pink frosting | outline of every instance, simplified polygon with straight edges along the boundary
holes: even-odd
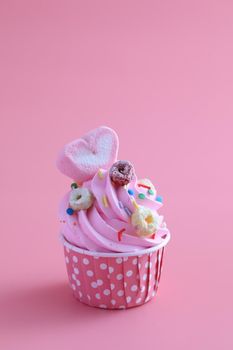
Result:
[[[102,170],[102,178],[96,173],[92,180],[83,183],[83,187],[87,187],[93,194],[95,198],[93,206],[87,210],[81,210],[71,215],[67,215],[66,210],[69,206],[69,193],[62,199],[59,210],[59,216],[62,223],[62,233],[67,241],[77,246],[88,250],[102,252],[134,252],[160,244],[168,234],[168,230],[164,224],[157,230],[154,238],[150,238],[138,237],[130,220],[130,215],[135,209],[131,198],[135,198],[137,204],[147,207],[156,212],[163,205],[156,200],[156,190],[153,195],[148,194],[148,190],[142,187],[138,187],[136,176],[131,183],[126,186],[115,186],[111,181],[108,170]],[[118,237],[118,232],[123,229],[124,230],[120,241]],[[106,207],[103,202],[103,196],[106,196],[108,205]],[[145,199],[138,198],[139,193],[145,193]],[[127,192],[130,188],[134,191],[134,197]]]

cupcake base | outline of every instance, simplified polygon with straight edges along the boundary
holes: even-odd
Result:
[[[106,309],[125,309],[137,306],[142,305],[152,299],[156,294],[161,276],[165,246],[170,238],[169,233],[166,238],[160,245],[135,253],[101,253],[88,251],[77,247],[68,242],[62,235],[61,238],[63,244],[66,264],[69,282],[72,289],[74,297],[81,302],[90,306]]]

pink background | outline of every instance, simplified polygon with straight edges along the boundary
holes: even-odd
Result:
[[[233,170],[232,166],[233,88],[233,40],[232,1],[134,1],[0,1],[1,95],[0,111],[1,125],[1,230],[0,347],[5,350],[58,349],[232,349],[232,335],[233,307],[232,258],[233,235],[232,228],[232,188]],[[120,158],[129,159],[134,163],[139,176],[150,176],[164,199],[165,206],[162,210],[173,235],[165,257],[163,274],[157,300],[142,307],[126,311],[108,311],[89,308],[74,300],[68,287],[62,248],[57,239],[59,224],[56,218],[58,201],[71,182],[59,173],[54,164],[57,152],[64,143],[99,125],[109,125],[120,135]]]

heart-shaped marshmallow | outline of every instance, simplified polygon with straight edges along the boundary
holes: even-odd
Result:
[[[74,180],[81,183],[91,179],[95,175],[99,168],[107,169],[115,162],[117,158],[119,142],[118,137],[115,131],[105,126],[102,126],[91,131],[81,138],[68,143],[61,151],[57,160],[57,167],[61,172]]]

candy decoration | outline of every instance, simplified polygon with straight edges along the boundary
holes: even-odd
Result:
[[[153,195],[154,195],[154,191],[151,189],[149,189],[148,192],[148,194]]]
[[[134,191],[131,189],[129,189],[128,192],[130,195],[134,195]]]
[[[145,199],[145,194],[141,193],[139,193],[138,196],[138,198],[143,199]]]
[[[106,207],[107,209],[108,205],[108,201],[106,195],[103,195],[102,200],[104,207]]]
[[[130,209],[126,207],[124,207],[124,209],[126,213],[129,217],[131,217],[132,213]]]
[[[67,208],[66,213],[69,215],[73,215],[74,211],[72,208]]]
[[[128,184],[134,177],[134,169],[132,164],[128,161],[125,161],[122,160],[115,162],[110,169],[109,174],[112,181],[114,183],[117,185],[123,186]]]
[[[76,180],[81,183],[88,180],[92,179],[97,172],[99,168],[108,169],[116,161],[118,152],[118,143],[119,145],[118,137],[114,130],[104,126],[102,126],[89,132],[81,138],[75,140],[67,144],[61,151],[57,160],[57,166],[60,171],[71,178]]]
[[[139,208],[135,210],[131,217],[131,221],[136,230],[136,233],[140,236],[150,236],[156,232],[156,231],[160,226],[162,219],[162,217],[158,215],[158,216],[150,209],[146,207],[140,206]]]
[[[102,180],[104,177],[103,173],[101,169],[99,169],[98,172],[98,177]]]
[[[133,197],[132,202],[132,203],[135,209],[138,209],[139,207],[139,206]]]
[[[119,202],[119,206],[122,210],[124,208],[123,204],[120,200]]]
[[[118,240],[121,241],[123,233],[126,229],[124,228],[119,231],[118,232]]]
[[[73,189],[79,188],[78,187],[77,183],[72,183],[71,186],[72,190]]]
[[[151,187],[144,184],[139,183],[138,186],[138,187],[142,187],[150,190]]]
[[[157,196],[156,199],[156,201],[161,202],[161,204],[163,200],[161,196]]]
[[[92,194],[87,188],[83,187],[84,188],[78,188],[71,190],[69,199],[69,203],[70,207],[74,210],[85,210],[92,206],[94,199],[93,195]]]

